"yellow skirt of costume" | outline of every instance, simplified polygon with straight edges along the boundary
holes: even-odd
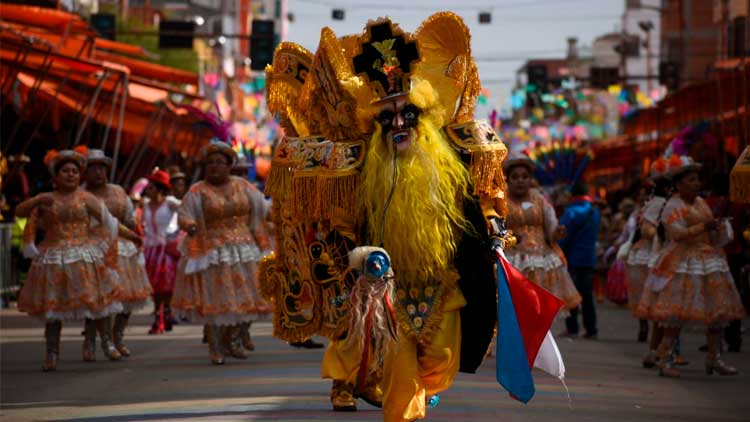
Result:
[[[460,362],[461,336],[460,309],[466,302],[458,287],[446,291],[442,301],[440,323],[434,329],[428,342],[420,342],[415,338],[404,334],[401,330],[402,324],[399,324],[399,337],[386,352],[384,368],[383,389],[384,389],[383,408],[384,422],[409,421],[426,417],[426,400],[433,395],[445,390],[450,387],[458,371]]]

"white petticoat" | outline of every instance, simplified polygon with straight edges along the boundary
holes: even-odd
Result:
[[[233,313],[229,314],[207,315],[202,315],[198,312],[194,311],[180,311],[179,314],[181,317],[188,318],[191,323],[206,324],[211,324],[219,326],[226,325],[235,325],[247,322],[252,322],[270,320],[272,319],[272,313],[264,314],[252,313],[254,314],[237,314]]]
[[[654,254],[652,254],[650,248],[640,248],[638,249],[631,249],[630,253],[628,254],[626,264],[630,266],[648,266],[652,259]]]
[[[675,274],[685,274],[693,276],[703,277],[710,274],[721,273],[730,273],[727,261],[722,257],[702,258],[698,259],[689,257],[679,263],[675,270]],[[660,277],[650,273],[646,281],[645,288],[657,292],[663,290],[671,279],[667,277]],[[652,258],[650,265],[655,265],[657,258]]]
[[[226,244],[212,250],[207,254],[198,258],[187,258],[185,265],[185,274],[191,274],[206,270],[210,267],[219,265],[232,266],[241,263],[254,262],[258,262],[271,251],[262,253],[257,244],[242,243],[244,244]]]
[[[49,311],[45,312],[43,315],[39,315],[40,319],[48,321],[54,320],[69,321],[79,321],[85,319],[98,319],[121,313],[125,310],[123,306],[120,302],[115,302],[97,312],[93,312],[86,308],[81,308],[63,312]]]
[[[530,254],[519,252],[515,252],[511,249],[505,253],[508,259],[508,260],[514,267],[523,272],[530,269],[535,270],[552,271],[564,266],[562,260],[556,254],[552,253],[543,255],[535,254]]]

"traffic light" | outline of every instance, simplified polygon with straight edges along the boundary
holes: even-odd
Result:
[[[345,16],[345,13],[343,9],[333,9],[332,12],[332,19],[335,20],[344,20]]]
[[[164,20],[159,22],[159,37],[158,44],[159,48],[182,48],[193,49],[193,37],[195,26],[195,21],[172,21]]]
[[[619,69],[615,67],[591,67],[590,72],[589,83],[591,87],[601,89],[607,89],[610,85],[615,85],[619,83]]]
[[[101,13],[103,14],[92,14],[90,18],[90,23],[93,28],[97,31],[101,38],[105,38],[111,40],[115,40],[115,28],[116,30],[115,16],[112,14]]]
[[[264,70],[267,65],[272,63],[276,42],[274,20],[266,20],[254,19],[252,22],[252,31],[250,39],[250,54],[251,62],[250,66],[251,70]]]
[[[659,83],[664,86],[668,88],[668,90],[676,90],[679,86],[680,81],[679,70],[679,65],[675,62],[661,62],[659,65]]]
[[[528,83],[536,86],[539,91],[546,91],[547,83],[547,71],[546,66],[542,65],[527,65],[527,73]]]
[[[491,23],[491,13],[487,12],[480,12],[478,18],[479,23],[482,24],[487,24]]]

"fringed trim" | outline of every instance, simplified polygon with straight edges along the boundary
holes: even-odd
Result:
[[[479,77],[478,70],[475,62],[471,55],[468,55],[469,62],[467,66],[468,70],[466,74],[467,84],[461,96],[461,102],[453,122],[460,123],[470,121],[474,119],[474,112],[478,96],[481,94],[481,83]]]
[[[732,171],[730,177],[730,197],[732,202],[739,203],[750,203],[750,147],[746,147],[746,148],[739,158]]]
[[[276,256],[274,252],[272,252],[264,258],[262,258],[258,265],[258,280],[261,296],[265,299],[272,302],[275,300],[276,288],[275,284],[269,275],[271,271],[274,271],[276,266]]]
[[[292,168],[281,165],[278,165],[274,163],[271,168],[265,187],[265,194],[277,200],[285,198],[289,193],[291,187],[292,175]]]
[[[319,322],[315,321],[303,326],[292,328],[285,327],[281,325],[281,320],[275,311],[273,322],[274,327],[273,336],[291,343],[303,342],[305,341],[314,335],[323,335],[332,340],[336,340],[319,332]],[[317,315],[315,319],[319,319]]]
[[[294,174],[291,181],[291,195],[289,199],[294,212],[295,218],[304,219],[330,219],[337,215],[353,215],[356,208],[356,195],[360,180],[359,170],[350,170],[345,172],[337,172],[333,175],[322,174],[318,171],[313,172],[299,171]]]
[[[476,195],[481,197],[504,198],[504,187],[505,183],[502,171],[502,162],[507,154],[506,150],[495,150],[493,151],[476,151],[471,153],[471,162],[469,166],[469,170]]]
[[[415,329],[412,320],[405,307],[400,302],[395,306],[396,316],[399,327],[399,335],[405,335],[423,346],[429,345],[435,331],[437,331],[442,321],[444,313],[443,306],[443,299],[454,293],[454,290],[458,288],[457,283],[460,275],[454,270],[448,270],[441,274],[441,280],[435,287],[434,285],[436,298],[429,310],[429,314],[425,319],[422,329]]]

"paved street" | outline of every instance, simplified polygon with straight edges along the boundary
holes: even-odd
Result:
[[[42,324],[12,310],[1,310],[0,348],[2,366],[0,419],[10,421],[287,421],[373,421],[381,419],[379,410],[362,403],[357,413],[334,413],[329,410],[328,398],[330,382],[319,379],[319,365],[323,352],[294,349],[271,336],[271,323],[260,323],[252,329],[257,349],[247,361],[229,360],[225,366],[210,366],[206,346],[200,343],[201,326],[180,324],[169,335],[147,336],[149,315],[137,315],[127,335],[134,355],[125,361],[112,363],[105,360],[99,349],[96,363],[81,362],[81,324],[68,324],[63,328],[62,357],[56,373],[42,373],[40,369],[44,350]],[[750,356],[748,352],[726,355],[726,361],[742,369],[739,377],[705,376],[703,369],[703,353],[696,350],[704,340],[699,330],[690,330],[683,338],[683,352],[693,363],[684,370],[682,380],[659,378],[654,371],[640,368],[640,358],[646,347],[634,342],[636,323],[626,310],[600,304],[601,335],[599,341],[577,340],[559,340],[567,368],[566,383],[570,392],[570,404],[563,386],[558,380],[539,372],[535,373],[537,394],[527,407],[511,400],[494,381],[494,361],[489,359],[477,375],[460,374],[452,388],[441,395],[440,405],[427,413],[429,421],[692,421],[747,421],[750,413]]]

